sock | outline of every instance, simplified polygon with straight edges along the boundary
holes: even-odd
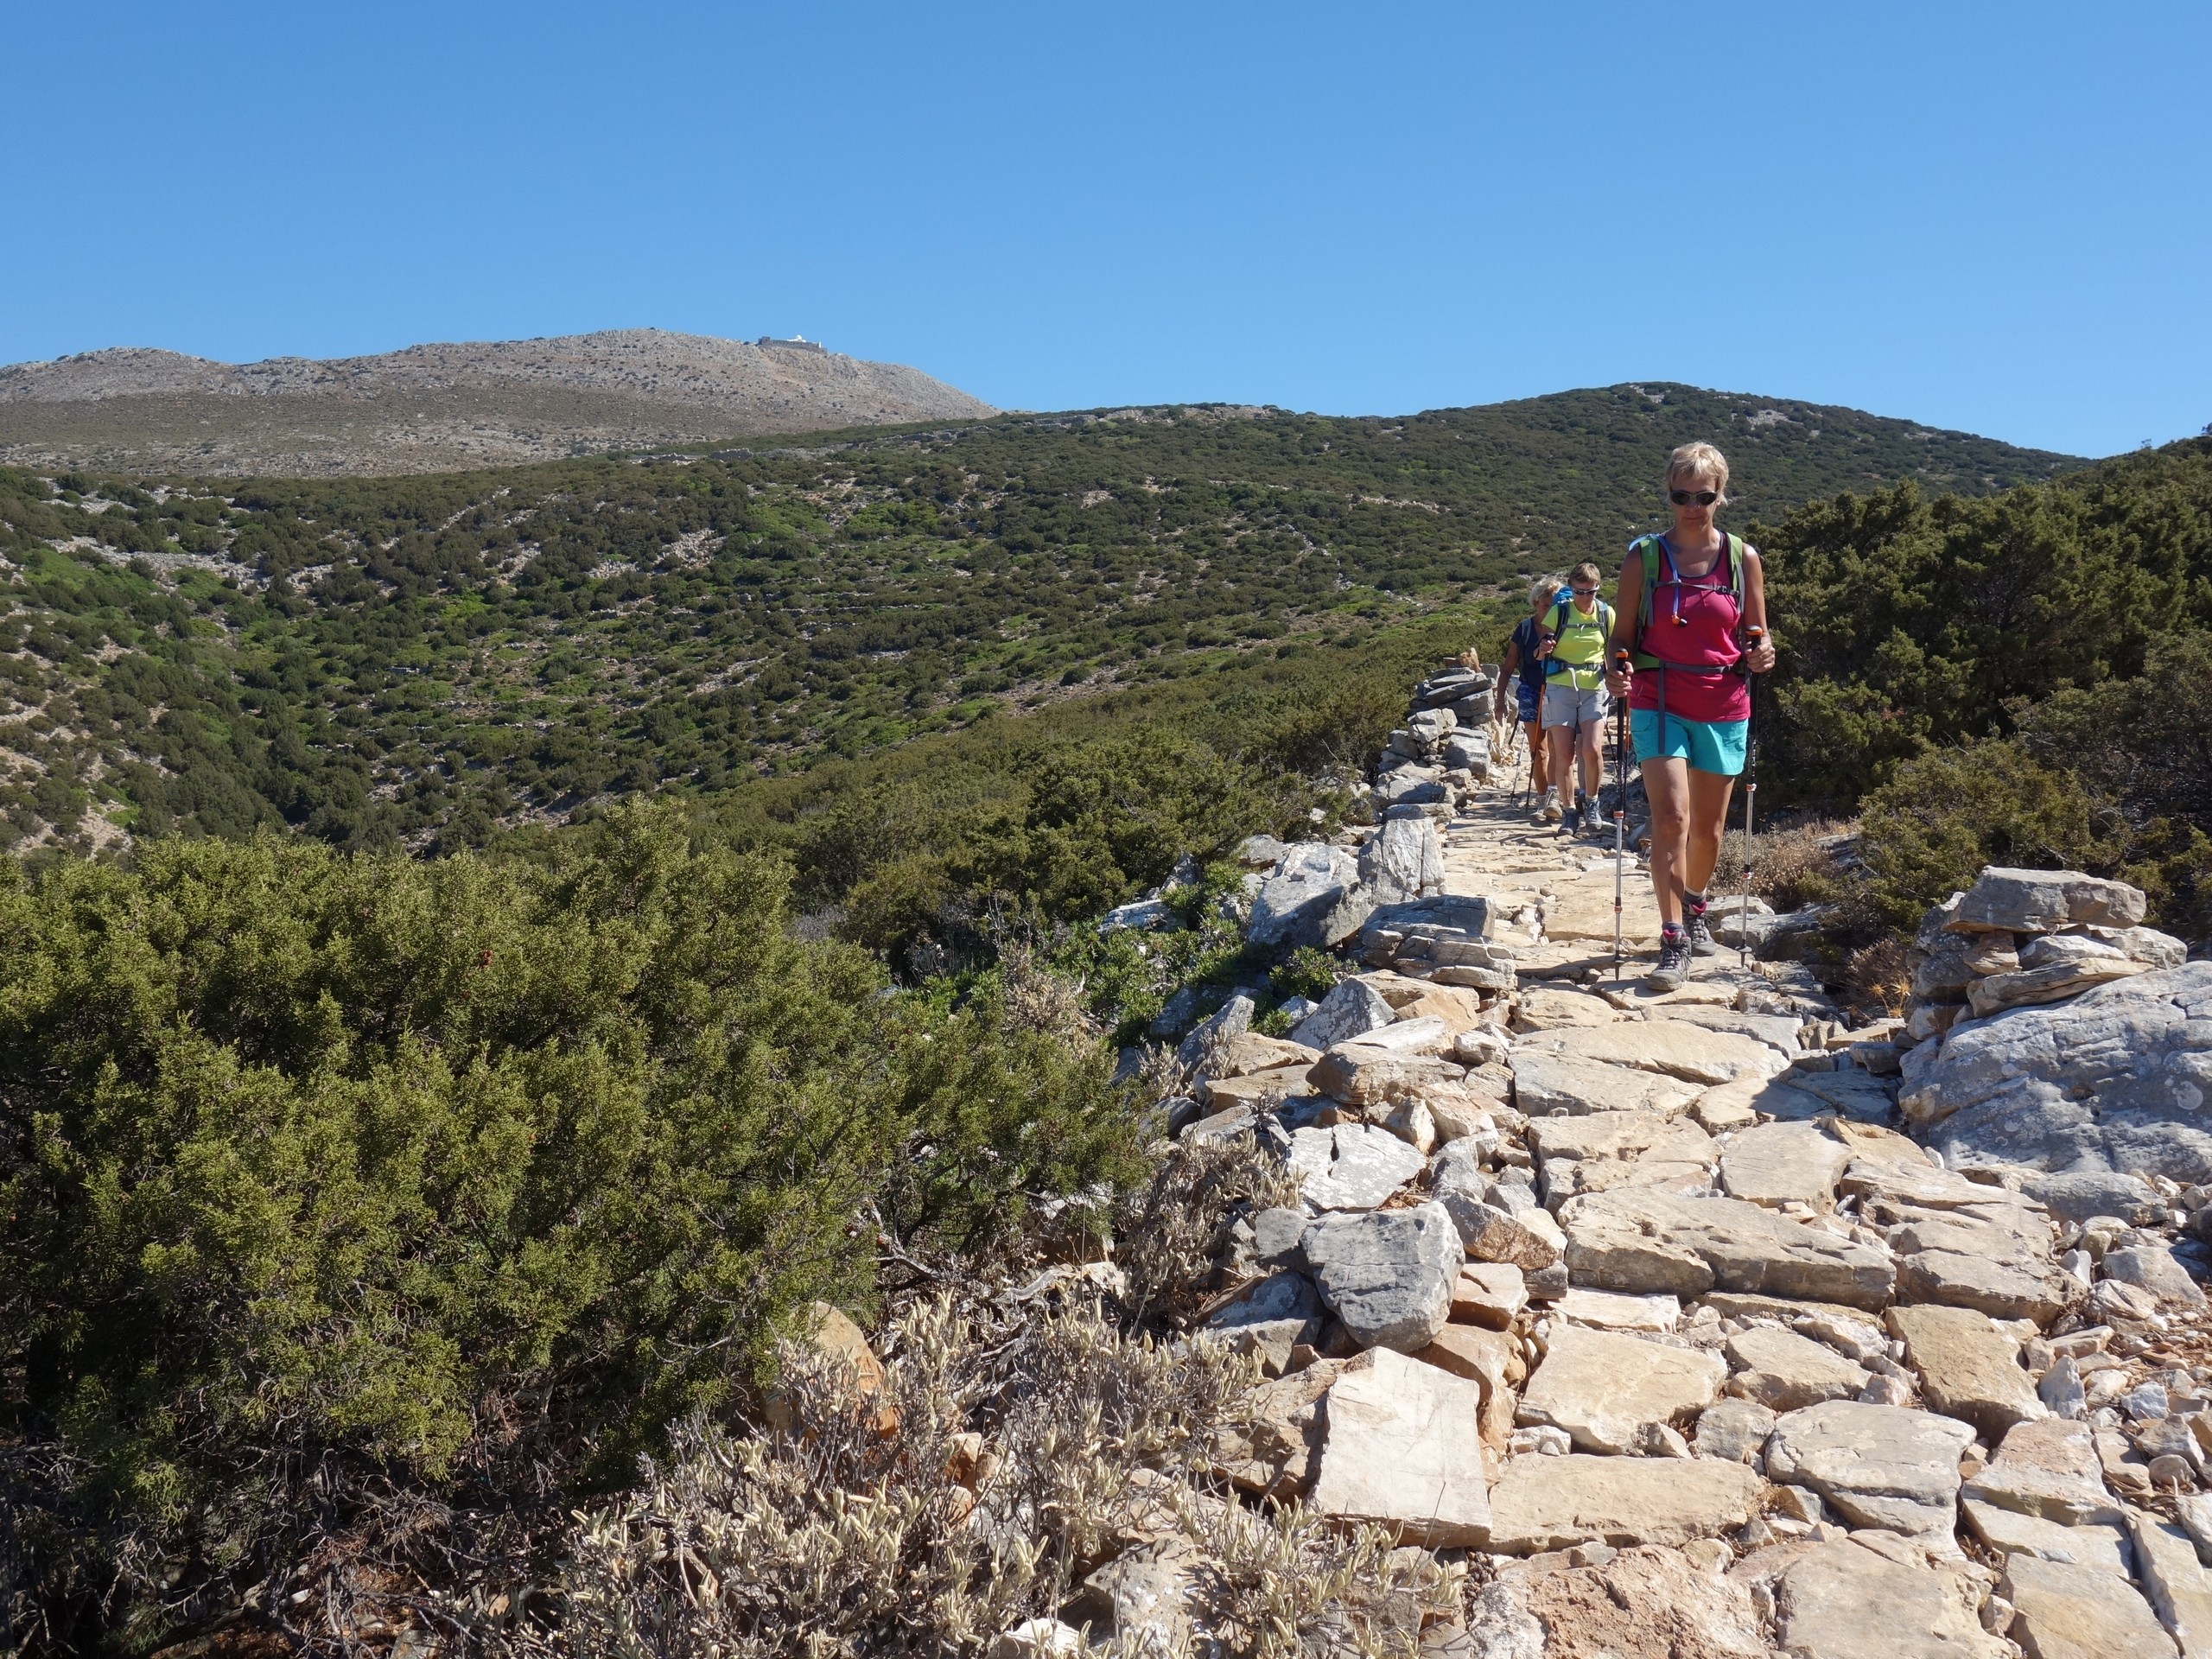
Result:
[[[1683,937],[1684,930],[1679,924],[1662,924],[1662,942],[1678,941]]]
[[[1708,901],[1704,893],[1685,893],[1684,897],[1686,910],[1691,916],[1701,916],[1707,912]]]

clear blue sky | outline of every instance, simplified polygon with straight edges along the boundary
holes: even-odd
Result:
[[[1222,398],[1335,412],[1394,412],[1658,378],[1851,405],[2082,454],[2196,433],[2212,404],[2212,5],[1909,5],[868,4],[6,4],[11,198],[0,254],[0,362],[128,342],[226,359],[372,353],[430,339],[508,338],[640,325],[742,337],[798,331],[854,354],[909,362],[1008,408]]]

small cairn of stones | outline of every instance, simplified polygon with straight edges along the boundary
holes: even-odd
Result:
[[[2066,1001],[2104,982],[2182,963],[2188,951],[2183,940],[2140,925],[2147,906],[2145,893],[2126,883],[2072,872],[1986,867],[1974,886],[1924,912],[1909,958],[1912,975],[1904,1034],[1914,1044],[1940,1036],[1961,1020],[1980,1019],[2012,1007]]]
[[[1377,760],[1372,793],[1378,806],[1408,804],[1452,807],[1488,778],[1491,765],[1489,696],[1496,682],[1486,671],[1453,662],[1440,666],[1414,689],[1405,726],[1391,733],[1385,751]]]

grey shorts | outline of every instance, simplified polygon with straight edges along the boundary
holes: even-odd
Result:
[[[1611,711],[1611,695],[1602,685],[1580,690],[1563,680],[1548,683],[1544,687],[1541,722],[1544,729],[1605,721]]]

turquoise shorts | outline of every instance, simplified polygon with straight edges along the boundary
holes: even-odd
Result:
[[[1684,758],[1694,770],[1729,777],[1739,775],[1745,768],[1749,721],[1713,722],[1693,721],[1669,712],[1665,718],[1666,741],[1662,748],[1659,735],[1660,715],[1656,710],[1637,709],[1630,710],[1633,747],[1639,763],[1657,758]]]

